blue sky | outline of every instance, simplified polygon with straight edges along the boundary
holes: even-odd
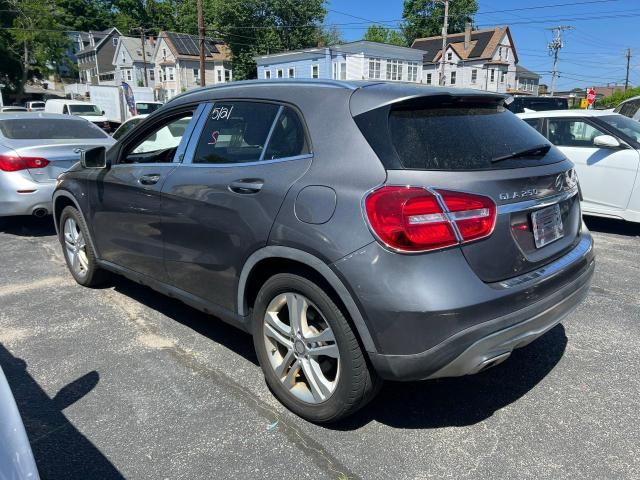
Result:
[[[564,47],[560,52],[558,90],[567,90],[573,88],[624,82],[626,66],[626,48],[632,49],[630,81],[631,85],[640,85],[640,0],[478,0],[479,6],[476,22],[480,28],[491,26],[506,25],[510,26],[521,65],[542,75],[542,82],[549,84],[552,59],[548,54],[547,45],[553,35],[547,28],[560,24],[575,26],[574,30],[563,33]],[[369,21],[379,22],[391,27],[397,27],[402,17],[403,0],[329,0],[326,24],[338,26],[346,40],[357,40],[361,38]]]

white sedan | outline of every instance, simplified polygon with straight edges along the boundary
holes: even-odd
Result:
[[[605,111],[589,110],[560,110],[518,114],[518,116],[541,133],[563,152],[575,165],[583,196],[582,209],[584,214],[621,219],[640,223],[640,123],[621,115]]]

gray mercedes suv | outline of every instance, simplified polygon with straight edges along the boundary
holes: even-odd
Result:
[[[114,147],[85,150],[81,162],[60,177],[54,196],[55,221],[69,270],[79,284],[90,287],[104,281],[106,271],[121,274],[252,333],[255,349],[269,388],[286,407],[312,422],[332,422],[353,412],[373,397],[384,380],[417,380],[473,374],[504,361],[513,350],[535,340],[567,316],[586,296],[594,269],[592,238],[581,220],[578,183],[570,162],[538,133],[503,107],[503,96],[485,92],[382,83],[295,80],[237,82],[225,86],[200,89],[178,96],[121,138]]]

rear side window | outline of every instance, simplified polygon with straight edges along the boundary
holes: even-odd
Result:
[[[624,103],[613,110],[615,113],[619,113],[632,119],[640,107],[640,100],[633,100]]]
[[[594,147],[593,142],[594,138],[601,135],[605,135],[606,133],[587,122],[581,119],[573,119],[552,118],[548,119],[549,140],[554,144],[560,146],[583,147]]]
[[[269,133],[280,107],[276,104],[252,102],[221,102],[214,105],[205,124],[194,155],[193,163],[204,164],[227,164],[253,162],[260,159],[267,140]]]
[[[108,135],[91,123],[83,120],[74,120],[43,118],[31,118],[27,121],[23,120],[0,120],[0,130],[5,138],[25,140],[30,139],[97,139],[109,137]]]
[[[552,163],[563,159],[562,155],[552,149],[544,158],[523,158],[494,162],[494,159],[549,143],[545,138],[498,103],[497,98],[483,101],[460,98],[427,97],[417,101],[405,102],[387,109],[388,141],[384,139],[383,118],[373,119],[365,116],[384,115],[383,108],[359,116],[356,121],[387,169],[446,170],[483,170],[512,168]],[[391,143],[392,149],[388,148],[384,143]]]
[[[299,117],[295,111],[288,107],[284,107],[277,119],[264,156],[265,160],[277,159],[297,156],[310,153],[307,143],[304,128]]]

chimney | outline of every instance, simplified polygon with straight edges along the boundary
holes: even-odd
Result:
[[[470,48],[471,34],[471,23],[467,21],[466,23],[465,21],[465,27],[464,46],[464,50],[466,51]]]

